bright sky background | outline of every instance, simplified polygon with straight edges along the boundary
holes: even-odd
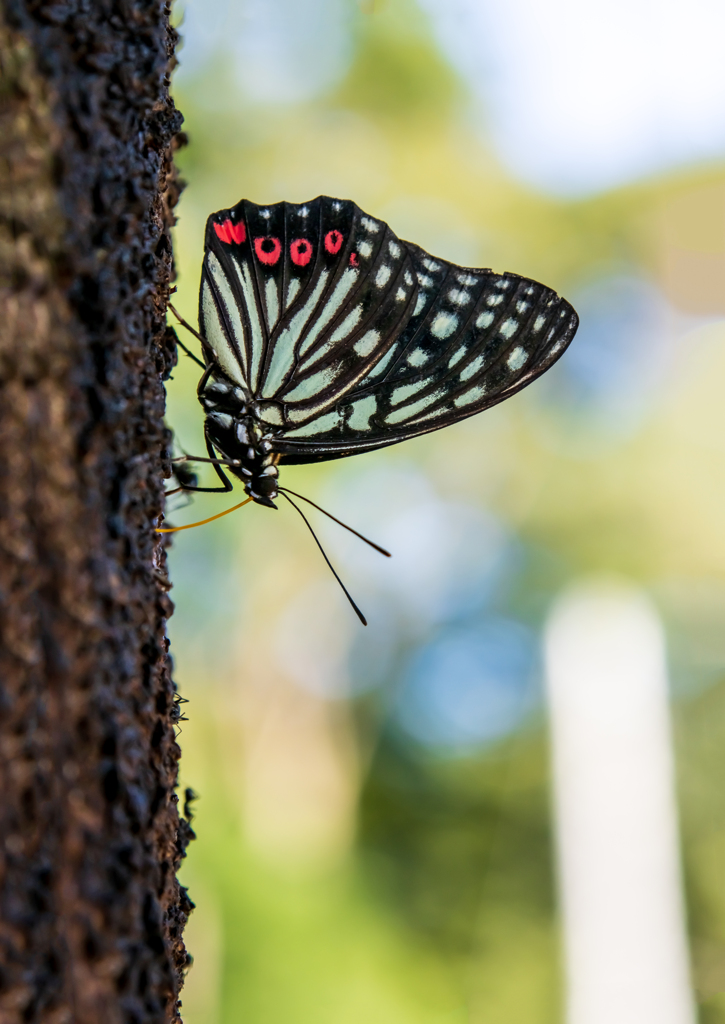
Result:
[[[586,194],[609,188],[670,167],[714,157],[725,153],[725,4],[720,0],[546,0],[418,0],[428,15],[442,51],[469,86],[474,101],[471,117],[472,130],[487,133],[502,160],[516,176],[545,191],[561,194]],[[199,69],[223,49],[233,55],[239,83],[250,99],[275,103],[308,99],[330,87],[344,75],[353,52],[354,22],[361,15],[359,0],[185,0],[181,75]]]
[[[593,192],[676,165],[725,153],[725,4],[720,0],[539,0],[419,0],[431,15],[441,47],[482,103],[498,153],[515,174],[544,189],[562,193]]]

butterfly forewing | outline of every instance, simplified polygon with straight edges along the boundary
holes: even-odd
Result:
[[[298,424],[316,417],[365,376],[393,343],[409,319],[416,300],[417,288],[411,256],[387,225],[363,214],[353,203],[322,197],[300,207],[284,203],[261,209],[246,201],[209,219],[202,291],[202,324],[223,369],[230,374],[229,361],[238,350],[240,366],[230,369],[235,381],[242,373],[252,397],[278,404],[283,423]],[[243,332],[245,342],[235,347],[234,332]],[[235,300],[240,308],[237,316],[232,307]],[[226,344],[217,340],[220,332],[226,337]]]
[[[269,424],[271,445],[289,463],[333,458],[386,445],[452,423],[498,403],[540,375],[561,355],[575,333],[578,319],[571,306],[546,287],[516,275],[457,267],[397,238],[386,224],[365,214],[352,202],[321,197],[301,206],[285,203],[262,208],[245,201],[208,219],[200,318],[210,359],[258,401]]]

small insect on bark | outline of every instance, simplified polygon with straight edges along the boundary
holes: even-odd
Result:
[[[179,320],[200,341],[202,359],[181,346],[203,369],[197,393],[206,415],[204,429],[208,457],[182,460],[211,462],[222,484],[216,488],[182,484],[185,490],[231,491],[228,473],[242,481],[249,500],[273,508],[280,495],[293,505],[314,532],[293,497],[315,504],[279,485],[280,466],[337,459],[377,449],[444,427],[498,404],[532,382],[559,359],[575,335],[579,318],[570,304],[546,286],[515,274],[456,266],[398,238],[386,223],[363,212],[354,202],[321,196],[307,203],[260,206],[246,200],[210,216],[207,222],[197,332],[172,309]],[[362,622],[363,616],[335,574]]]

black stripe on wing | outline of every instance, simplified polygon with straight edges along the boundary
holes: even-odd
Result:
[[[316,268],[308,287],[280,321],[270,342],[271,356],[259,397],[282,406],[286,425],[302,424],[321,414],[361,380],[393,343],[409,320],[416,298],[416,282],[412,260],[406,247],[384,223],[364,215],[354,203],[320,197],[320,240]]]
[[[281,203],[261,207],[244,199],[234,207],[211,215],[207,221],[200,305],[200,322],[204,336],[216,338],[217,360],[226,373],[230,373],[229,359],[235,356],[251,397],[258,396],[275,350],[275,333],[290,307],[299,307],[313,288],[319,273],[321,202],[319,198],[300,205]],[[222,327],[226,345],[217,338]]]
[[[409,249],[384,223],[364,214],[354,203],[322,196],[300,207],[285,202],[261,208],[244,200],[231,210],[216,213],[208,220],[199,321],[220,368],[239,383],[243,377],[251,396],[261,402],[273,425],[291,426],[306,422],[334,404],[340,396],[358,383],[394,342],[410,319],[418,288]]]
[[[419,285],[416,311],[388,354],[324,419],[290,431],[275,441],[275,449],[283,454],[283,462],[323,460],[383,446],[448,425],[492,406],[526,386],[556,361],[570,343],[579,321],[571,305],[544,286],[517,275],[458,267],[434,258],[408,242]]]

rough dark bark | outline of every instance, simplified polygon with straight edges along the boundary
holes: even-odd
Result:
[[[163,327],[172,265],[169,232],[177,190],[171,156],[181,122],[167,91],[175,38],[160,0],[0,0],[0,910],[0,1024],[104,1024],[178,1021],[177,999],[187,958],[180,934],[191,904],[174,876],[191,829],[178,812],[175,788],[179,750],[174,735],[176,708],[164,625],[170,611],[163,544],[153,528],[161,511],[168,460],[162,380],[176,360],[173,338]]]

